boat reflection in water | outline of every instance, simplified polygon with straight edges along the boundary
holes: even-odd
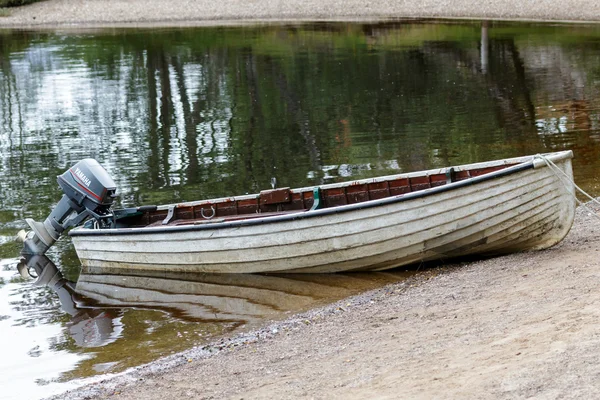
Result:
[[[104,346],[123,336],[132,341],[131,332],[123,335],[127,329],[127,320],[121,318],[126,310],[154,310],[169,314],[172,319],[187,322],[220,323],[235,328],[262,321],[282,317],[291,312],[299,312],[403,279],[413,273],[407,272],[337,274],[287,274],[283,275],[211,274],[155,272],[85,269],[80,275],[76,284],[65,279],[52,261],[45,256],[35,256],[20,265],[21,274],[35,276],[35,285],[46,285],[58,294],[63,310],[72,316],[69,326],[70,334],[79,346],[86,347]],[[139,341],[148,340],[146,334],[139,332]]]
[[[57,294],[61,304],[61,309],[72,317],[68,325],[69,335],[74,339],[77,346],[82,347],[96,347],[103,346],[115,341],[120,336],[121,327],[119,310],[91,306],[88,301],[77,292],[75,283],[65,279],[54,263],[47,256],[35,256],[21,261],[18,265],[19,272],[25,277],[30,276],[35,278],[34,285],[39,286],[47,286]]]

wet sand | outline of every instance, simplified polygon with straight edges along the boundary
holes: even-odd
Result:
[[[222,1],[198,0],[49,0],[10,10],[10,16],[0,17],[0,27],[26,27],[137,26],[141,25],[166,26],[238,23],[331,20],[372,20],[396,18],[451,18],[574,21],[600,21],[600,2],[593,0],[570,0],[566,1],[546,0],[520,0],[458,1],[430,0],[408,1],[372,0],[278,0],[274,1],[256,0],[226,0]]]
[[[82,399],[93,398],[145,399],[184,398],[324,398],[491,398],[498,399],[535,398],[594,399],[600,397],[600,364],[597,355],[600,351],[600,252],[600,219],[579,208],[574,226],[565,240],[551,249],[517,254],[430,270],[408,281],[389,285],[267,326],[260,330],[246,333],[166,358],[97,384],[82,388],[56,398]]]

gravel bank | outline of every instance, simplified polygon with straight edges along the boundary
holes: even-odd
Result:
[[[600,362],[597,355],[600,350],[600,260],[598,256],[600,220],[579,208],[574,227],[562,243],[545,251],[522,253],[429,271],[420,277],[365,293],[266,327],[158,361],[112,379],[59,396],[63,399],[113,398],[126,399],[203,398],[345,398],[490,398],[499,399],[532,398],[595,399],[600,397]]]
[[[163,25],[168,26],[283,21],[346,20],[370,20],[396,18],[455,18],[488,19],[578,21],[600,21],[600,2],[593,0],[572,0],[565,2],[553,0],[523,0],[457,1],[431,0],[409,1],[374,0],[227,0],[220,1],[202,0],[49,0],[10,10],[10,16],[0,18],[0,27],[83,26],[114,26]]]

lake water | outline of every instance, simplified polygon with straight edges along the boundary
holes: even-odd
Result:
[[[217,279],[205,276],[79,277],[79,262],[68,239],[61,240],[49,253],[49,262],[61,269],[63,286],[52,288],[21,279],[16,269],[20,247],[12,240],[17,231],[25,227],[24,218],[44,219],[61,196],[55,178],[80,159],[94,157],[108,170],[118,185],[120,206],[156,204],[257,192],[269,188],[273,177],[280,187],[296,187],[567,149],[573,149],[575,181],[590,194],[600,195],[600,42],[600,25],[398,21],[378,24],[321,23],[290,26],[273,25],[223,28],[73,30],[36,32],[0,30],[0,274],[0,382],[2,399],[18,393],[34,398],[62,388],[74,379],[116,372],[268,319],[274,319],[402,278],[402,273],[325,277],[244,277]],[[69,286],[80,278],[76,290]]]

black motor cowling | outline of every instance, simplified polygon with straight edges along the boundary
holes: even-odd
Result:
[[[114,201],[116,190],[116,186],[113,180],[104,168],[95,159],[85,159],[80,161],[67,171],[57,178],[59,184],[65,194],[79,205],[83,206],[94,213],[101,215],[107,213]]]
[[[58,177],[58,184],[65,193],[55,208],[43,223],[28,219],[26,221],[32,230],[28,232],[20,231],[19,238],[24,242],[23,255],[44,254],[56,241],[65,229],[78,225],[90,216],[95,219],[101,227],[108,227],[113,221],[111,209],[116,193],[116,186],[113,180],[103,167],[95,159],[85,159],[80,161],[63,174]]]

